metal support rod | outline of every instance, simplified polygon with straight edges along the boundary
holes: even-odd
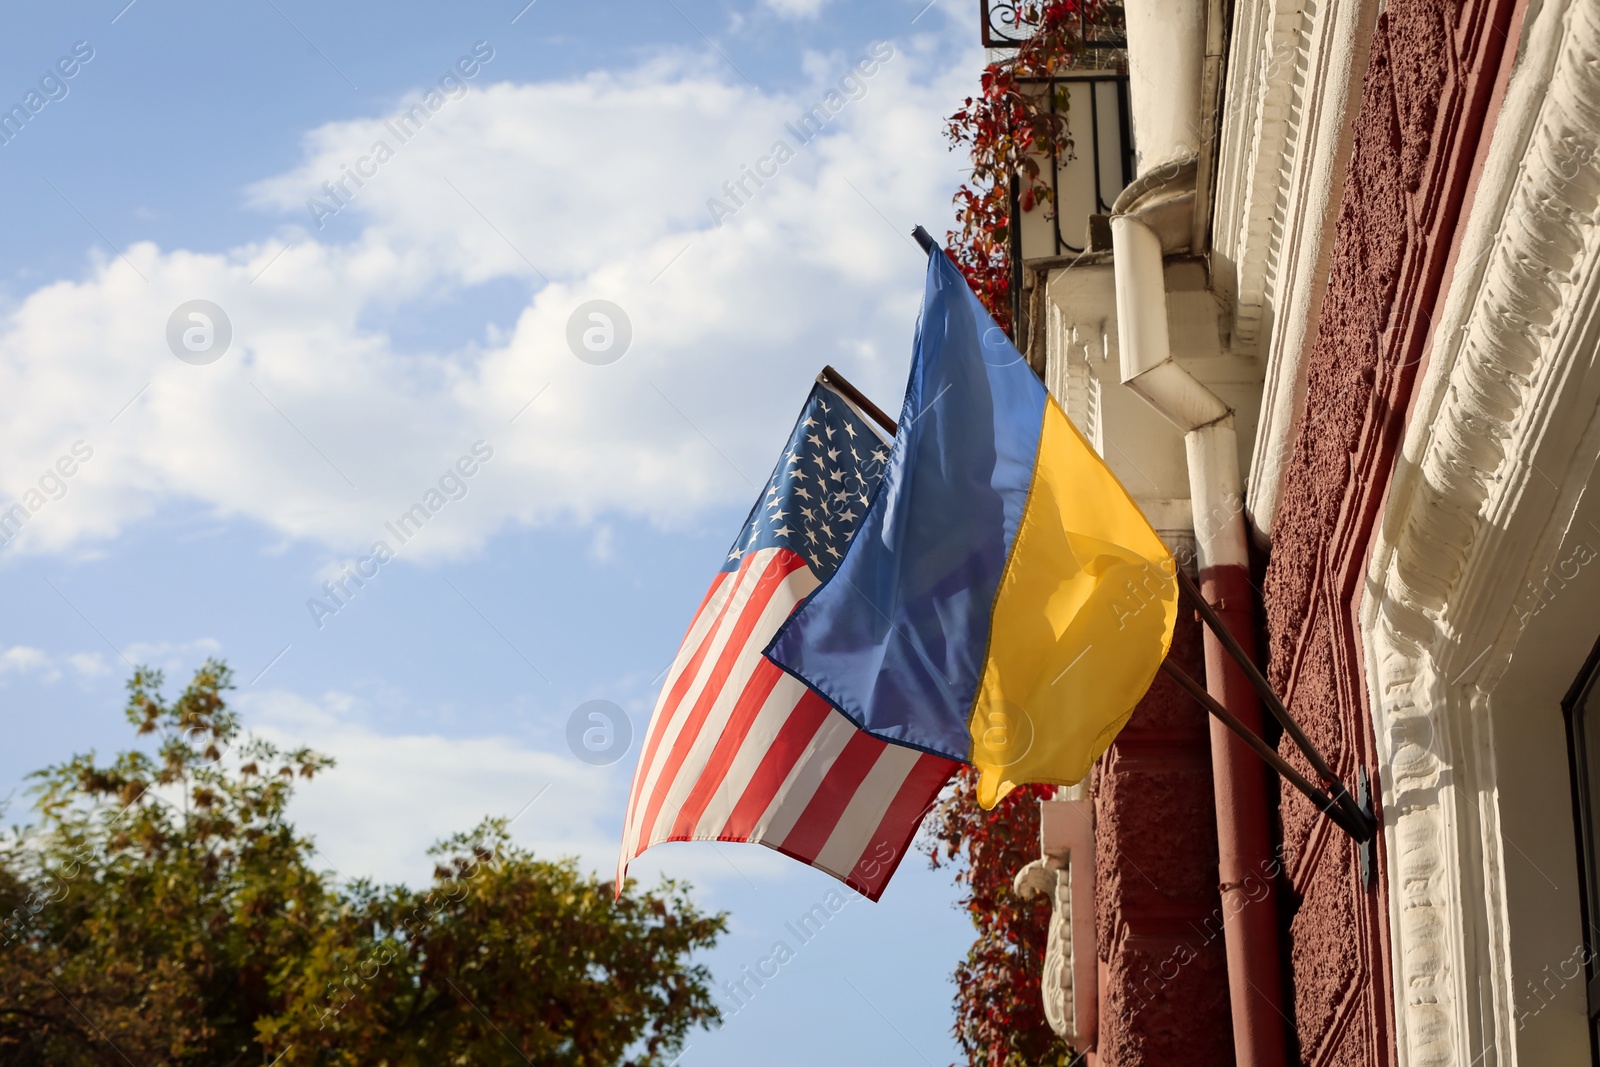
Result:
[[[1009,180],[1007,256],[1010,264],[1008,269],[1011,304],[1011,321],[1010,340],[1020,349],[1022,342],[1021,329],[1024,303],[1022,294],[1023,280],[1021,237],[1020,177],[1014,172]]]
[[[921,225],[917,225],[912,232],[912,234],[924,252],[930,255],[935,251],[937,247],[936,243],[929,233]]]
[[[1358,841],[1365,841],[1373,835],[1373,829],[1358,809],[1353,816],[1339,805],[1334,798],[1312,784],[1267,743],[1251,731],[1203,686],[1169,660],[1164,660],[1160,668],[1208,711],[1237,735],[1278,773],[1305,795],[1327,816]]]
[[[1100,144],[1097,81],[1089,81],[1090,94],[1091,134],[1093,149],[1091,159],[1095,169],[1094,181],[1096,213],[1110,214],[1110,206],[1104,201],[1102,187],[1102,169],[1100,157]],[[1059,197],[1058,199],[1057,231],[1059,235]]]
[[[1371,817],[1359,807],[1340,778],[1291,715],[1252,659],[1229,630],[1193,581],[1181,567],[1176,567],[1176,575],[1181,591],[1190,600],[1205,622],[1254,687],[1263,703],[1291,737],[1331,793],[1333,800],[1350,821],[1366,829],[1365,836],[1355,835],[1358,840],[1364,840],[1374,832]]]

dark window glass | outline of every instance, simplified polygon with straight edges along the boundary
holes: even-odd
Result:
[[[1597,644],[1563,703],[1567,721],[1575,819],[1582,883],[1588,1014],[1591,1043],[1591,1062],[1600,1067],[1600,684],[1600,644]]]

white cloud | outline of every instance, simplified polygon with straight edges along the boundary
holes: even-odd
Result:
[[[30,398],[0,426],[0,508],[24,494],[75,440],[87,441],[94,454],[3,552],[82,551],[175,500],[201,501],[220,519],[242,516],[347,557],[383,539],[412,560],[470,551],[503,526],[616,515],[670,525],[693,523],[709,504],[744,498],[762,480],[810,375],[831,359],[894,407],[921,287],[919,256],[898,231],[945,218],[956,169],[941,140],[941,117],[964,90],[974,63],[951,64],[930,45],[906,42],[808,145],[786,130],[868,51],[809,59],[817,83],[789,96],[768,95],[679,61],[657,60],[631,71],[534,84],[486,83],[442,110],[358,191],[336,225],[360,230],[340,244],[315,229],[305,201],[383,137],[385,116],[326,124],[306,136],[302,163],[250,188],[251,203],[286,215],[281,235],[214,253],[134,243],[123,258],[96,254],[86,277],[38,288],[0,317],[0,393]],[[397,307],[422,308],[492,279],[525,283],[532,295],[508,329],[475,328],[440,352],[403,351],[382,328]],[[165,345],[166,320],[178,304],[199,297],[222,305],[234,326],[231,351],[209,367],[179,363]],[[580,301],[612,299],[632,318],[633,346],[618,364],[590,367],[566,349],[566,320]],[[494,449],[465,489],[403,548],[384,526],[423,499],[476,440]],[[716,229],[706,202],[784,138],[797,155]]]
[[[791,19],[807,19],[816,17],[829,0],[763,0],[763,4],[783,17]]]
[[[314,836],[320,861],[346,878],[368,877],[385,882],[426,883],[432,872],[427,847],[490,816],[511,817],[513,839],[543,859],[575,855],[583,867],[608,878],[613,874],[634,754],[609,767],[590,767],[564,751],[544,751],[516,738],[489,736],[464,738],[425,734],[384,734],[361,722],[362,702],[345,694],[330,694],[316,702],[278,691],[237,697],[249,729],[283,747],[307,745],[338,760],[335,768],[309,782],[298,782],[290,816],[297,828]],[[697,883],[787,875],[786,860],[759,847],[698,845],[657,848],[629,872],[651,883],[664,870]]]
[[[168,641],[131,643],[123,651],[124,656],[133,663],[149,665],[170,673],[181,670],[186,666],[195,666],[205,658],[221,655],[222,645],[216,638],[202,637],[193,640],[180,642]]]
[[[100,653],[96,652],[88,653],[75,653],[65,657],[69,665],[81,675],[85,677],[96,677],[104,675],[111,671],[111,667]]]
[[[20,673],[38,669],[46,663],[47,657],[43,651],[27,646],[13,646],[0,653],[0,673]]]
[[[453,833],[469,829],[488,816],[513,816],[549,786],[549,790],[512,827],[517,839],[545,855],[579,854],[592,865],[607,851],[595,825],[604,814],[604,799],[586,788],[584,765],[501,737],[457,738],[421,734],[385,735],[361,724],[351,714],[352,698],[339,694],[318,704],[284,692],[240,697],[250,727],[263,737],[288,748],[304,744],[336,758],[337,767],[308,783],[297,784],[291,816],[299,828],[314,835],[321,861],[349,879],[364,876],[386,881],[426,882],[432,869],[426,848]]]
[[[588,555],[591,560],[600,563],[610,562],[615,557],[615,538],[613,529],[610,525],[602,523],[595,528],[588,550]]]
[[[31,646],[19,645],[0,650],[0,677],[8,675],[30,675],[48,684],[61,680],[65,669],[69,669],[81,678],[92,678],[107,674],[111,669],[99,652],[80,652],[56,655]]]

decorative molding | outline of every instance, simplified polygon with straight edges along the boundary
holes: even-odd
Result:
[[[1239,350],[1256,351],[1282,244],[1286,216],[1278,210],[1279,200],[1291,181],[1302,131],[1301,108],[1306,96],[1312,38],[1317,29],[1317,17],[1297,4],[1260,0],[1235,8],[1234,46],[1222,129],[1224,162],[1218,188],[1215,250],[1232,262],[1235,299],[1234,341]]]
[[[1109,259],[1051,269],[1045,276],[1045,365],[1042,380],[1069,418],[1123,482],[1158,531],[1175,551],[1185,544],[1192,550],[1193,536],[1186,463],[1181,434],[1153,408],[1121,386],[1113,268]]]
[[[1043,858],[1029,862],[1014,878],[1014,889],[1022,899],[1030,899],[1040,892],[1049,893],[1052,907],[1041,979],[1041,994],[1045,1016],[1053,1031],[1070,1046],[1077,1048],[1078,1038],[1072,1013],[1074,996],[1073,973],[1074,952],[1071,913],[1070,870],[1050,866],[1055,860]]]
[[[1098,964],[1096,944],[1095,860],[1096,845],[1093,801],[1084,782],[1074,786],[1057,788],[1055,799],[1040,801],[1040,859],[1030,862],[1015,875],[1013,886],[1018,895],[1026,900],[1041,892],[1050,894],[1052,910],[1041,980],[1041,994],[1046,1018],[1056,1034],[1081,1054],[1094,1048],[1098,1037]]]
[[[1515,1019],[1489,708],[1527,615],[1518,609],[1525,578],[1551,564],[1595,452],[1596,388],[1592,346],[1578,335],[1600,302],[1595,260],[1600,249],[1600,12],[1591,3],[1553,0],[1529,9],[1517,65],[1500,111],[1424,379],[1420,385],[1381,529],[1375,539],[1361,613],[1386,825],[1400,1067],[1493,1067],[1514,1062]]]
[[[1271,444],[1290,439],[1304,400],[1304,364],[1325,286],[1346,162],[1351,149],[1351,118],[1357,109],[1379,0],[1313,4],[1290,0],[1241,0],[1235,10],[1222,121],[1213,225],[1213,265],[1218,289],[1232,296],[1234,351],[1266,361],[1258,434],[1248,482],[1250,512],[1259,530],[1267,531],[1276,508],[1283,458]]]
[[[1114,325],[1106,317],[1091,322],[1072,322],[1059,302],[1046,301],[1048,325],[1044,333],[1049,350],[1045,358],[1043,375],[1047,388],[1073,423],[1097,451],[1103,451],[1099,413],[1100,403],[1100,385],[1092,367],[1092,360],[1104,361],[1110,346],[1108,332]]]

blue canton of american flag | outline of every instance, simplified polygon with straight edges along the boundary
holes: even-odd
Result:
[[[763,498],[752,510],[744,528],[729,551],[723,571],[735,570],[746,554],[773,547],[785,547],[801,556],[821,582],[835,571],[866,510],[888,464],[890,446],[843,397],[819,384],[815,388],[765,489]]]
[[[731,841],[760,843],[831,874],[875,901],[881,894],[927,811],[956,768],[955,762],[873,738],[764,656],[764,648],[797,605],[838,567],[887,467],[891,445],[841,394],[821,382],[814,387],[772,475],[711,583],[663,685],[643,746],[629,801],[617,881],[620,891],[629,861],[653,845],[671,841]]]

